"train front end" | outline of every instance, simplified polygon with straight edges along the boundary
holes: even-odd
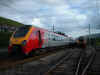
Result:
[[[24,26],[20,27],[15,31],[10,39],[8,48],[8,52],[9,54],[20,53],[26,54],[30,51],[29,50],[27,46],[28,44],[28,40],[32,30],[32,27],[27,25],[28,26]]]

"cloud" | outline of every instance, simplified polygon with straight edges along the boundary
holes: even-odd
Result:
[[[78,36],[83,33],[83,36],[85,33],[85,29],[87,30],[89,24],[95,25],[95,28],[99,28],[100,27],[99,24],[100,26],[99,18],[100,20],[99,16],[95,16],[98,14],[100,6],[100,1],[98,0],[96,3],[96,0],[41,0],[43,1],[39,0],[9,0],[9,2],[6,0],[0,0],[0,5],[1,9],[0,7],[1,13],[0,11],[0,16],[6,17],[20,22],[26,24],[33,24],[37,26],[52,30],[53,23],[55,26],[55,30],[57,31],[61,31],[66,33],[67,34],[76,35],[74,34],[78,33],[77,36]],[[80,33],[77,32],[81,31],[80,32]]]
[[[32,25],[36,25],[37,26],[38,24],[39,27],[43,27],[43,24],[42,24],[40,19],[38,18],[34,18],[32,21]]]
[[[0,0],[0,7],[5,6],[3,7],[8,7],[15,2],[12,0]]]

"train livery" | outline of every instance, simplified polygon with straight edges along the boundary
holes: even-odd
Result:
[[[67,36],[61,35],[47,30],[37,27],[29,25],[25,25],[23,26],[18,28],[12,35],[10,39],[8,49],[8,53],[10,54],[14,52],[20,52],[26,55],[27,55],[33,51],[35,51],[39,49],[37,48],[42,48],[51,47],[64,45],[68,44],[71,40],[71,38]]]

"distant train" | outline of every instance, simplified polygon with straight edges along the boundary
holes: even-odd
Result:
[[[12,35],[10,39],[8,49],[8,53],[10,54],[18,52],[20,52],[26,55],[28,55],[34,51],[34,52],[38,50],[38,48],[42,48],[51,47],[59,46],[68,45],[72,40],[70,37],[58,34],[54,32],[48,31],[48,30],[33,26],[29,25],[25,25],[23,26],[18,28]]]

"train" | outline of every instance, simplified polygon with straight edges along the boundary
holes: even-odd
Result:
[[[41,28],[31,25],[25,25],[20,27],[16,30],[14,31],[12,35],[9,42],[8,51],[9,54],[12,54],[17,52],[18,53],[22,53],[26,55],[29,55],[33,52],[39,51],[37,50],[43,48],[55,47],[60,46],[67,45],[72,41],[71,37],[66,36],[64,35],[58,34],[54,32],[50,31],[46,29]]]

